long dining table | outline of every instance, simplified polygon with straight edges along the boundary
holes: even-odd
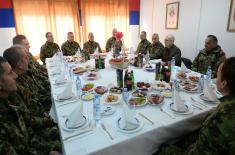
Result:
[[[84,101],[80,99],[76,100],[68,100],[61,102],[55,100],[56,97],[67,85],[57,85],[53,83],[59,75],[51,74],[52,71],[55,66],[51,66],[49,62],[51,62],[53,58],[47,58],[47,67],[49,78],[51,85],[51,89],[53,104],[51,111],[51,115],[58,124],[63,148],[63,153],[67,155],[81,155],[85,154],[108,155],[150,155],[157,151],[160,145],[166,142],[177,139],[200,128],[203,120],[208,114],[216,108],[217,104],[205,102],[199,98],[200,93],[191,93],[180,91],[180,95],[189,105],[193,104],[192,98],[202,104],[197,104],[197,107],[190,106],[192,111],[191,113],[185,114],[180,114],[175,112],[170,109],[170,105],[172,102],[172,98],[165,98],[161,106],[154,106],[147,104],[143,106],[134,108],[135,115],[140,119],[143,124],[141,129],[133,133],[126,133],[119,130],[117,126],[117,121],[122,114],[123,108],[122,104],[110,105],[115,109],[115,113],[109,116],[102,116],[100,122],[105,125],[107,132],[102,128],[101,123],[93,124],[92,123],[90,132],[76,135],[79,131],[70,131],[64,130],[65,120],[68,115],[76,108],[78,103],[82,101],[83,107],[83,114],[87,117],[89,121],[93,121],[93,101]],[[111,84],[116,85],[117,82],[116,77],[116,70],[112,68],[106,59],[105,69],[98,70],[99,78],[93,81],[90,81],[96,86],[105,86],[107,87]],[[129,69],[133,70],[135,79],[135,82],[142,81],[152,83],[155,77],[154,72],[148,72],[140,68],[129,66]],[[69,63],[69,66],[73,67],[82,66],[84,67],[88,65],[94,67],[95,65],[94,58],[84,63]],[[91,82],[87,81],[82,75],[80,77],[82,85]],[[174,74],[181,68],[176,67]],[[75,87],[73,87],[74,94],[76,94]],[[102,102],[101,100],[101,105],[104,106]],[[68,139],[69,136],[73,137]],[[66,72],[67,75],[70,72]]]

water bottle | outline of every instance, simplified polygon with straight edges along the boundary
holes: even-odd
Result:
[[[208,66],[207,72],[206,73],[206,77],[208,80],[211,79],[212,72],[211,67],[212,66]]]
[[[172,57],[171,64],[171,70],[173,71],[175,67],[175,57]]]
[[[123,94],[123,99],[126,104],[127,104],[129,96],[129,94],[127,88],[125,88],[124,87],[123,92],[122,96]]]
[[[204,88],[204,75],[202,74],[198,84],[199,86],[199,90],[203,90]]]
[[[97,123],[101,118],[101,110],[100,99],[100,95],[96,94],[95,93],[95,98],[93,100],[93,113],[94,119]]]
[[[77,97],[80,98],[81,96],[81,80],[79,76],[77,76],[76,83],[76,87]]]

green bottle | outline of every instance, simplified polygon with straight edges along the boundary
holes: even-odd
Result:
[[[131,76],[132,86],[132,90],[136,89],[135,88],[135,80],[133,70],[131,70]]]

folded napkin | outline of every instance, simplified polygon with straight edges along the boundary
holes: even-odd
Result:
[[[187,71],[188,68],[186,67],[183,61],[181,61],[181,70],[183,71]]]
[[[183,103],[186,101],[182,100],[181,96],[180,96],[178,91],[175,89],[173,93],[173,106],[172,104],[173,107],[172,108],[177,111],[182,111],[183,112],[188,110],[187,106]]]
[[[64,72],[63,71],[60,75],[55,81],[56,84],[60,84],[65,82],[66,81],[66,77]]]
[[[204,86],[203,93],[206,98],[211,101],[217,101],[218,100],[217,97],[216,93],[214,92],[214,88],[211,86],[210,81],[210,80],[205,79],[204,82]]]
[[[79,102],[77,107],[71,112],[72,113],[68,115],[68,119],[67,126],[68,128],[72,128],[77,127],[83,124],[85,120],[84,121],[83,112],[83,106],[82,102]]]
[[[60,100],[62,100],[70,98],[74,96],[73,92],[72,91],[72,85],[70,84],[68,84],[66,88],[65,87],[61,93],[57,95],[57,99]]]
[[[126,130],[136,129],[139,125],[139,124],[136,119],[135,120],[134,114],[128,107],[125,103],[123,106],[123,110],[120,122],[119,123],[119,127],[122,129],[128,129]]]

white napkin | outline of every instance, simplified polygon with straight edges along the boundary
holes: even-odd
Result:
[[[60,75],[55,81],[56,84],[64,83],[66,80],[65,73],[61,73]]]
[[[187,108],[185,104],[184,105],[184,100],[182,100],[181,96],[180,96],[178,91],[175,89],[173,93],[173,109],[177,111],[187,111]]]
[[[82,102],[79,102],[78,106],[70,113],[72,114],[69,114],[68,118],[67,127],[69,128],[76,127],[83,123],[84,120],[83,115],[83,106]]]
[[[74,95],[72,91],[72,85],[70,84],[68,84],[66,88],[65,87],[61,93],[57,95],[57,99],[60,100],[67,99],[73,97]]]
[[[118,126],[122,129],[133,129],[137,128],[139,124],[137,122],[134,116],[134,113],[128,108],[126,104],[124,105],[123,106],[123,110],[120,122],[119,123],[120,126]]]
[[[210,80],[205,79],[204,82],[204,88],[203,93],[205,97],[211,101],[217,101],[218,100],[217,97],[216,93],[215,93],[213,88],[210,84]]]

